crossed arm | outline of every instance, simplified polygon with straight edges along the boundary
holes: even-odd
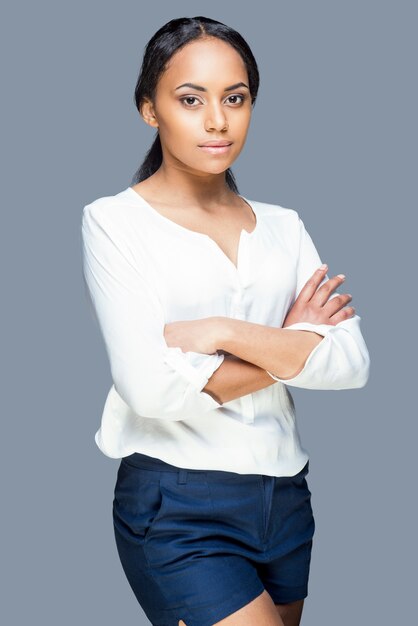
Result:
[[[228,351],[232,354],[226,354],[224,360],[220,366],[212,375],[203,390],[221,404],[257,391],[276,383],[266,370],[273,367],[271,354],[279,355],[282,366],[278,371],[285,377],[289,377],[289,372],[293,375],[299,373],[311,352],[321,341],[324,337],[314,332],[296,331],[289,333],[283,329],[264,326],[243,321],[224,318],[223,328],[226,332],[224,339],[220,338],[221,351]],[[277,365],[277,355],[273,360]],[[269,352],[264,348],[269,345]],[[235,356],[238,352],[242,357]],[[251,361],[244,360],[251,357]],[[261,364],[256,366],[255,361]],[[263,367],[263,362],[267,367]]]
[[[203,390],[220,404],[256,391],[272,384],[272,380],[295,386],[314,389],[339,389],[361,387],[367,382],[369,371],[369,355],[359,327],[360,316],[354,314],[354,308],[344,306],[352,299],[350,294],[332,293],[344,280],[344,275],[338,275],[323,282],[326,266],[316,270],[301,289],[284,322],[283,327],[272,327],[226,317],[214,317],[197,320],[173,322],[165,326],[164,332],[167,345],[179,346],[184,350],[194,350],[209,354],[222,352],[225,356],[222,362],[213,372]]]
[[[208,354],[216,352],[224,355],[223,361],[212,374],[202,391],[206,392],[216,401],[221,404],[259,390],[277,382],[268,372],[270,369],[284,377],[294,376],[299,373],[311,352],[323,339],[322,335],[312,332],[271,327],[226,317],[212,317],[199,320],[173,322],[165,325],[164,334],[168,346],[174,347],[179,346],[184,351],[194,351]]]

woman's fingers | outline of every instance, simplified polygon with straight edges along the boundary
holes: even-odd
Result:
[[[344,281],[345,277],[342,273],[329,279],[322,285],[317,289],[316,293],[313,294],[312,299],[315,299],[315,303],[320,306],[324,306],[327,302],[331,296],[334,291],[339,288]]]
[[[326,303],[323,307],[324,310],[330,318],[330,321],[335,324],[354,315],[355,309],[351,306],[347,307],[346,305],[351,302],[352,298],[351,294],[337,294]]]
[[[340,274],[328,280],[320,287],[319,286],[323,280],[328,268],[325,264],[325,267],[321,267],[316,270],[304,285],[299,294],[298,299],[302,302],[309,302],[315,295],[315,300],[316,304],[323,306],[327,301],[333,291],[341,285],[345,278],[344,274]]]
[[[325,264],[325,267],[321,267],[316,270],[301,289],[297,299],[304,302],[308,302],[316,292],[328,268]]]
[[[345,308],[341,310],[330,318],[329,323],[333,325],[335,325],[349,318],[351,318],[355,316],[355,308],[350,306]]]
[[[355,311],[353,307],[346,306],[352,299],[351,294],[335,294],[331,297],[334,291],[344,282],[345,276],[341,274],[335,276],[323,282],[324,276],[327,270],[327,266],[317,269],[305,284],[285,319],[283,325],[285,327],[290,325],[299,321],[306,321],[318,324],[326,323],[334,325],[342,321],[355,315]]]

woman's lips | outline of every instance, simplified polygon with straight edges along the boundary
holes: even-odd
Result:
[[[228,144],[230,145],[216,146],[212,145],[208,146],[199,146],[201,149],[209,153],[214,154],[221,154],[225,153],[231,148],[232,144]]]

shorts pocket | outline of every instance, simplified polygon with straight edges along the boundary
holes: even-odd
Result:
[[[138,542],[144,541],[154,524],[160,512],[162,504],[162,495],[160,487],[160,472],[136,467],[128,463],[122,459],[118,472],[114,491],[113,510],[113,516],[114,524],[123,535]]]
[[[159,509],[146,535],[144,543],[144,550],[149,564],[154,567],[168,567],[177,564],[202,553],[201,540],[204,544],[213,532],[212,507],[209,490],[205,479],[183,483],[177,483],[177,474],[163,474],[160,484],[161,502]]]

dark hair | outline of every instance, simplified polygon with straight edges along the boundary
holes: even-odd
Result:
[[[218,21],[201,16],[172,19],[160,28],[151,38],[145,48],[142,64],[135,89],[134,98],[135,105],[139,112],[145,99],[154,101],[158,81],[172,55],[189,42],[210,37],[216,37],[230,44],[241,56],[247,69],[252,106],[254,106],[259,86],[259,74],[257,64],[249,46],[241,35],[234,29]],[[156,136],[141,165],[133,177],[131,185],[150,177],[160,166],[163,158],[159,132],[157,131]],[[226,172],[226,183],[234,192],[239,193],[232,171],[229,167]]]

